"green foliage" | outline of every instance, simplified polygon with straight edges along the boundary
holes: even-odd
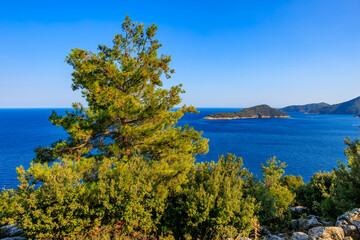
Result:
[[[360,203],[360,143],[358,138],[352,141],[348,138],[344,141],[347,146],[345,149],[345,154],[347,158],[347,163],[340,162],[338,167],[335,171],[337,183],[335,188],[336,194],[334,200],[339,210],[339,211],[343,212],[351,210],[356,207],[359,207]]]
[[[286,170],[284,170],[287,166],[285,162],[281,162],[275,159],[277,158],[275,157],[272,158],[266,161],[267,167],[263,164],[261,164],[261,170],[263,177],[262,181],[263,181],[266,186],[271,187],[271,186],[280,184],[280,180],[283,175],[284,175],[285,171]]]
[[[161,45],[155,37],[157,28],[154,24],[144,29],[144,24],[136,24],[127,17],[122,25],[123,34],[115,35],[112,48],[100,44],[97,53],[80,49],[74,49],[65,60],[74,68],[72,90],[80,90],[88,105],[86,108],[79,103],[73,104],[74,110],[61,117],[54,112],[49,119],[53,124],[63,128],[69,135],[68,140],[60,140],[54,143],[49,147],[41,147],[36,150],[37,156],[34,161],[39,163],[50,162],[60,158],[67,158],[78,161],[85,157],[95,157],[99,162],[103,157],[112,158],[116,161],[131,161],[133,157],[140,155],[147,161],[162,162],[160,174],[165,174],[169,179],[169,184],[176,188],[185,178],[194,161],[194,156],[208,151],[207,140],[202,138],[200,133],[189,127],[175,127],[176,122],[187,112],[196,112],[195,108],[184,106],[176,111],[170,111],[181,102],[180,94],[184,92],[180,86],[172,86],[169,90],[161,88],[163,78],[169,79],[174,71],[169,66],[172,57],[164,55],[159,56],[158,51]],[[94,174],[97,169],[93,169]]]
[[[2,189],[4,190],[0,191],[0,239],[7,237],[9,234],[9,229],[7,228],[1,228],[8,223],[10,218],[11,218],[11,214],[10,212],[12,208],[12,203],[11,205],[10,197],[14,194],[14,190],[10,190]]]
[[[247,236],[252,228],[252,224],[255,210],[254,198],[245,194],[246,190],[246,183],[251,174],[243,167],[242,159],[228,153],[225,157],[222,155],[217,163],[200,163],[196,165],[196,169],[190,174],[188,182],[181,193],[173,197],[164,219],[164,225],[167,225],[173,232],[176,239],[183,237],[194,239],[223,239],[227,237],[235,238],[240,235]]]
[[[284,187],[285,187],[293,192],[295,192],[295,190],[304,185],[304,184],[302,176],[286,175],[287,176],[283,176],[280,180],[280,184]]]
[[[10,197],[14,194],[14,190],[9,189],[11,190],[2,189],[4,190],[0,191],[0,226],[6,224],[6,219],[10,216],[9,212],[11,208],[11,204]]]
[[[337,213],[334,208],[331,209],[332,204],[332,200],[331,200],[334,195],[334,191],[336,180],[336,176],[334,172],[324,172],[320,171],[313,175],[308,183],[304,185],[299,187],[296,191],[296,200],[302,205],[307,207],[310,213],[316,215],[325,217],[330,219],[336,216]]]
[[[136,238],[150,238],[156,235],[157,228],[160,219],[165,209],[165,203],[169,190],[166,184],[166,179],[162,179],[161,175],[157,175],[156,169],[153,164],[149,164],[140,158],[133,158],[131,162],[121,162],[110,159],[103,159],[98,169],[98,180],[90,183],[83,181],[86,168],[94,164],[94,159],[84,159],[80,162],[67,162],[55,163],[51,166],[35,164],[25,173],[22,168],[18,168],[21,184],[12,200],[14,204],[12,211],[13,218],[27,234],[43,239],[57,239],[66,237],[71,238],[82,236],[95,236],[99,230],[104,227],[108,228],[109,233]],[[30,178],[43,178],[43,185],[37,189],[28,183]]]
[[[263,174],[262,182],[258,182],[255,186],[253,192],[256,199],[260,207],[258,212],[260,223],[267,226],[271,229],[277,229],[285,227],[287,223],[290,218],[290,214],[288,208],[293,203],[295,198],[295,194],[291,192],[291,190],[286,187],[281,185],[282,179],[283,174],[284,176],[286,164],[283,162],[277,161],[275,157],[266,161],[267,165],[262,165],[262,176]]]

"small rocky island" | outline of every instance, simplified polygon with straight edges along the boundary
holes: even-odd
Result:
[[[260,105],[248,108],[246,108],[240,111],[236,112],[223,112],[211,114],[205,117],[204,118],[204,119],[213,120],[236,119],[257,118],[285,118],[290,117],[289,115],[281,111],[264,104],[265,105]]]

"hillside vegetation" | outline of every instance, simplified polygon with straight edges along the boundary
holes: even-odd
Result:
[[[324,107],[331,105],[323,102],[320,103],[314,103],[303,105],[293,105],[282,108],[279,110],[286,112],[304,112],[304,113],[318,109]]]
[[[205,119],[231,119],[252,118],[274,118],[289,117],[289,115],[281,111],[271,107],[267,105],[257,105],[259,106],[249,107],[251,108],[246,108],[240,111],[231,113],[229,112],[224,112],[211,114],[204,118]]]
[[[349,101],[324,107],[310,111],[309,112],[309,113],[314,114],[343,114],[356,115],[360,114],[360,97],[358,97]]]

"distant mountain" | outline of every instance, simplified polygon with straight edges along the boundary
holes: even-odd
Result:
[[[205,117],[204,119],[214,120],[219,119],[234,119],[255,118],[283,118],[290,117],[289,115],[281,111],[271,107],[267,105],[259,105],[252,107],[243,109],[243,110],[236,112],[223,112],[219,113],[211,114]]]
[[[314,114],[343,114],[356,115],[360,115],[360,97],[358,97],[349,101],[324,107],[310,111],[309,113]]]
[[[281,111],[290,112],[302,112],[307,113],[307,112],[315,110],[324,107],[329,106],[331,105],[323,102],[320,103],[314,103],[303,105],[293,105],[285,107],[280,109]]]

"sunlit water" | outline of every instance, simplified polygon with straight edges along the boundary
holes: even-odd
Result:
[[[305,181],[309,180],[313,173],[322,170],[328,171],[337,166],[336,160],[346,159],[343,153],[345,147],[343,140],[348,136],[353,139],[359,136],[360,118],[344,115],[314,115],[299,113],[290,113],[291,118],[279,119],[250,119],[228,120],[204,120],[203,117],[211,113],[226,111],[234,112],[240,109],[222,109],[200,108],[200,113],[187,115],[179,121],[180,125],[187,123],[199,131],[203,131],[203,137],[210,139],[209,144],[210,152],[206,155],[197,157],[197,161],[216,161],[221,154],[232,153],[243,158],[245,167],[257,175],[260,173],[260,165],[275,155],[278,159],[287,163],[286,174],[302,175]],[[59,128],[51,125],[48,119],[51,113],[52,109],[0,109],[0,186],[16,187],[17,183],[15,168],[21,165],[28,169],[31,160],[35,155],[33,151],[36,147],[49,145],[60,138],[65,138],[66,134]],[[64,109],[56,109],[60,113],[64,113]]]

